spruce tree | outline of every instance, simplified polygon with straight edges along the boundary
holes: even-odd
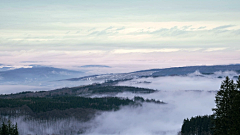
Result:
[[[239,75],[236,85],[235,83],[236,90],[234,92],[234,96],[232,105],[232,109],[231,113],[232,112],[230,116],[232,119],[232,123],[230,124],[232,124],[230,128],[230,133],[236,135],[240,135],[240,127],[239,129],[240,121],[240,77]]]
[[[13,128],[13,135],[19,135],[17,123],[16,123],[14,127]]]
[[[8,135],[8,129],[7,125],[3,122],[2,124],[1,131],[1,135]]]
[[[237,88],[239,92],[240,90],[240,74],[237,81]]]
[[[7,124],[8,129],[7,127],[8,130],[8,134],[12,135],[13,131],[13,127],[12,129],[13,126],[10,120],[8,120],[8,126]]]
[[[17,126],[17,122],[16,125],[12,124],[10,120],[9,120],[7,124],[6,124],[3,122],[0,128],[0,135],[19,135],[18,129]]]
[[[216,108],[213,109],[214,113],[214,126],[215,124],[214,130],[214,134],[219,135],[232,135],[230,131],[232,124],[233,117],[232,116],[232,107],[234,99],[235,84],[234,84],[233,80],[230,80],[229,77],[226,77],[226,78],[222,83],[219,91],[217,92],[215,101],[216,105]]]
[[[214,113],[213,115],[214,117],[214,134],[219,135],[231,135],[240,134],[240,127],[239,129],[240,121],[240,94],[239,90],[240,86],[240,77],[238,78],[237,83],[236,85],[233,80],[229,79],[229,77],[225,77],[227,78],[222,82],[220,89],[216,95],[215,104],[216,102],[216,108],[213,109]]]

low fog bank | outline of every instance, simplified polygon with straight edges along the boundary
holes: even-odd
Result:
[[[54,120],[30,120],[24,116],[19,116],[21,117],[10,118],[11,121],[14,125],[17,121],[18,126],[18,130],[20,134],[21,135],[73,135],[82,134],[86,129],[90,127],[90,123],[86,122],[79,121],[73,118],[64,119]]]
[[[73,87],[83,85],[87,85],[92,84],[97,82],[98,81],[93,81],[87,80],[89,81],[60,81],[44,82],[46,83],[39,82],[39,84],[23,85],[19,84],[11,85],[12,84],[4,85],[0,85],[0,94],[7,94],[16,93],[24,91],[47,91],[56,89],[60,88],[69,87]]]
[[[229,71],[223,72],[220,71],[210,75],[204,75],[202,74],[198,71],[195,72],[190,74],[186,76],[171,76],[152,78],[154,77],[145,78],[135,79],[128,81],[118,83],[119,86],[130,86],[146,88],[154,89],[159,90],[175,91],[176,90],[207,90],[207,91],[211,90],[215,91],[219,89],[221,83],[225,78],[227,76],[234,79],[234,77],[238,76],[239,74],[233,71]]]
[[[116,95],[117,97],[132,98],[135,96],[140,96],[146,99],[151,99],[162,100],[168,104],[143,103],[142,106],[126,106],[117,111],[113,111],[103,112],[97,115],[91,120],[87,122],[81,122],[76,119],[72,118],[47,121],[43,121],[27,120],[26,117],[10,118],[13,123],[17,122],[19,128],[20,134],[29,134],[33,135],[50,134],[57,134],[76,135],[82,133],[89,135],[109,134],[128,135],[136,134],[143,135],[175,135],[179,132],[184,119],[199,115],[212,114],[212,108],[215,107],[214,99],[216,92],[200,91],[160,91],[155,93],[147,94],[121,93]]]
[[[24,85],[0,85],[0,94],[7,94],[16,93],[24,91],[36,91],[49,90],[49,88],[47,87],[34,86]]]
[[[90,121],[88,122],[81,122],[74,119],[59,120],[48,122],[26,121],[23,117],[11,119],[15,122],[18,122],[18,126],[22,134],[65,134],[76,134],[84,132],[86,130],[85,134],[90,135],[107,134],[130,135],[136,134],[143,135],[175,135],[179,132],[184,119],[199,115],[212,114],[212,110],[215,106],[214,100],[217,90],[219,90],[221,83],[225,76],[229,76],[232,78],[239,75],[237,73],[232,71],[222,72],[216,72],[211,75],[204,75],[196,71],[193,73],[186,76],[173,76],[153,78],[142,78],[124,82],[120,82],[118,85],[142,87],[156,89],[160,91],[151,94],[121,93],[114,96],[128,98],[132,99],[135,96],[140,96],[146,99],[151,99],[160,100],[168,104],[163,104],[145,103],[141,106],[136,107],[126,106],[117,111],[103,112]],[[68,85],[66,82],[58,82],[62,85]],[[73,82],[74,85],[78,83],[81,85],[78,81]],[[14,89],[18,89],[17,87],[13,87]],[[25,91],[24,89],[19,91]],[[2,91],[1,87],[0,91]]]
[[[93,124],[91,129],[87,131],[87,134],[93,135],[94,134],[112,134],[129,135],[133,134],[148,135],[153,135],[157,134],[164,135],[175,135],[179,132],[184,119],[185,118],[189,118],[193,116],[201,115],[212,114],[212,108],[215,107],[214,99],[216,92],[196,91],[161,91],[157,93],[147,94],[148,95],[142,94],[123,93],[116,96],[121,97],[125,97],[132,98],[135,96],[141,96],[145,98],[162,100],[168,104],[162,104],[144,103],[142,107],[124,107],[116,112],[105,112],[95,118],[91,123]]]

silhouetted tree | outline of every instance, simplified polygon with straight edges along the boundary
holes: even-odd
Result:
[[[204,115],[206,116],[199,116],[193,117],[189,120],[188,118],[184,120],[181,131],[181,135],[211,135],[212,133],[211,126],[212,128],[212,121],[211,123],[212,116]]]
[[[6,125],[4,122],[3,122],[0,128],[0,135],[19,135],[17,126],[17,122],[15,125],[11,123],[10,119]]]
[[[230,110],[231,114],[228,116],[231,118],[230,133],[232,135],[234,134],[237,135],[237,134],[240,135],[240,76],[239,76],[236,84],[235,85],[234,95],[233,100],[231,111]]]
[[[215,104],[216,102],[216,108],[213,109],[214,113],[213,115],[214,117],[214,134],[219,135],[231,135],[240,134],[240,128],[239,130],[240,120],[240,95],[238,89],[239,91],[239,81],[240,79],[239,78],[236,85],[233,80],[229,79],[229,77],[225,77],[227,78],[222,82],[220,89],[216,95]]]

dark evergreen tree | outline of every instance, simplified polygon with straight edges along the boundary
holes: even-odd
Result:
[[[230,118],[232,119],[230,127],[230,134],[240,135],[240,127],[239,129],[240,123],[240,75],[239,77],[236,84],[235,83],[236,90],[234,91],[234,95],[231,111]]]
[[[17,126],[17,122],[16,125],[12,124],[10,120],[9,120],[7,124],[6,124],[3,122],[0,128],[0,135],[19,135]]]
[[[8,129],[7,125],[3,122],[2,124],[1,131],[1,135],[8,135]]]
[[[17,123],[16,123],[13,130],[13,135],[19,135]]]
[[[11,127],[13,126],[10,120],[8,120],[7,128],[8,130],[8,134],[12,134],[13,133],[13,129],[15,129]]]
[[[234,111],[236,96],[237,89],[236,91],[236,86],[233,81],[234,80],[229,79],[229,77],[225,77],[227,78],[222,82],[220,89],[217,93],[215,98],[216,108],[213,109],[214,113],[213,115],[214,117],[214,134],[219,135],[233,135],[232,125],[233,125],[235,117]]]
[[[237,81],[237,88],[239,92],[240,90],[240,74]]]
[[[216,95],[215,100],[216,106],[217,107],[213,109],[214,113],[213,115],[208,117],[206,116],[199,116],[189,119],[184,120],[182,127],[181,134],[184,135],[213,135],[211,134],[218,135],[240,135],[240,82],[240,77],[239,75],[236,85],[228,76],[222,83],[220,89]]]
[[[188,118],[184,120],[181,131],[181,135],[212,135],[212,131],[211,129],[212,125],[211,118],[212,120],[212,116],[210,116],[204,115],[206,116],[201,116],[193,117],[189,120]]]

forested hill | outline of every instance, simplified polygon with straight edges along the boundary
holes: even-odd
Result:
[[[221,72],[232,71],[236,73],[236,74],[240,74],[240,64],[233,64],[231,65],[223,65],[203,66],[191,66],[179,67],[175,67],[159,69],[153,69],[143,70],[127,73],[122,73],[106,74],[96,75],[77,77],[79,78],[74,78],[64,79],[64,81],[68,81],[91,80],[99,81],[100,80],[109,80],[121,81],[131,80],[135,78],[155,77],[170,76],[185,76],[189,74],[193,73],[197,71],[201,74],[204,75],[212,75],[216,73],[217,72]],[[218,77],[226,77],[221,75]],[[233,77],[237,78],[237,75]]]
[[[105,84],[95,84],[91,85],[83,86],[68,88],[63,88],[49,91],[29,92],[23,92],[14,94],[4,95],[0,95],[0,116],[26,116],[30,118],[50,119],[55,118],[63,118],[74,117],[84,121],[93,118],[96,112],[103,111],[118,110],[122,106],[138,106],[145,102],[159,104],[166,104],[163,102],[158,100],[150,99],[146,99],[146,100],[141,97],[136,97],[133,99],[114,97],[91,98],[87,96],[89,96],[97,94],[102,95],[115,94],[123,92],[142,93],[146,94],[156,92],[155,90],[149,89],[132,87],[122,86],[113,86]]]
[[[75,117],[81,120],[87,120],[94,116],[97,111],[108,111],[115,110],[113,111],[119,110],[121,106],[127,106],[125,105],[136,106],[141,106],[143,102],[146,102],[158,104],[165,104],[164,102],[157,100],[152,99],[150,100],[148,99],[146,100],[141,97],[136,97],[133,99],[114,97],[91,98],[82,97],[74,96],[60,96],[58,97],[47,97],[49,98],[44,97],[40,98],[38,97],[22,98],[6,99],[0,99],[0,115],[3,116],[10,116],[8,117],[15,116],[13,117],[20,116],[26,116],[31,118],[35,118],[46,119]]]
[[[152,76],[157,77],[157,76],[161,76],[178,75],[186,75],[193,72],[198,71],[203,74],[209,75],[210,74],[214,74],[214,72],[220,71],[224,72],[225,71],[236,71],[234,72],[240,73],[240,64],[235,64],[237,65],[223,65],[207,66],[195,66],[181,67],[177,67],[162,69],[158,69],[154,70],[157,71],[153,73]]]
[[[61,96],[63,97],[41,98],[33,97],[29,98],[25,98],[5,99],[0,99],[0,113],[3,117],[3,115],[8,116],[30,116],[34,118],[48,119],[57,118],[76,117],[82,120],[86,120],[90,118],[96,111],[97,110],[105,111],[112,110],[118,110],[120,106],[134,104],[134,101],[129,99],[124,99],[112,97],[100,98],[91,98],[77,97]]]
[[[67,88],[56,89],[56,90],[45,91],[31,92],[32,91],[25,92],[15,93],[17,94],[0,95],[0,98],[14,98],[33,97],[47,97],[66,96],[89,96],[97,94],[111,94],[111,95],[123,92],[140,93],[151,93],[156,92],[156,90],[150,89],[133,87],[125,86],[114,86],[103,84],[91,84],[93,85],[82,86]]]

